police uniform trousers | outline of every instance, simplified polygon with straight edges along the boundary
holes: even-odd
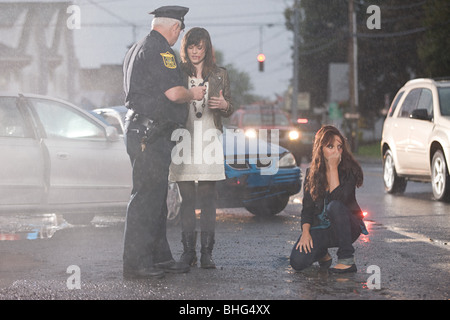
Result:
[[[142,150],[141,142],[144,134],[145,127],[130,121],[126,121],[126,139],[127,149],[132,165],[133,188],[127,210],[124,239],[123,266],[128,269],[152,268],[154,264],[173,260],[166,234],[167,204],[168,178],[169,168],[171,161],[171,151],[175,144],[170,138],[171,134],[168,130],[159,135]]]

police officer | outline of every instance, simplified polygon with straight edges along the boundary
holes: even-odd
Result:
[[[173,130],[185,124],[188,112],[186,102],[203,99],[206,87],[185,88],[180,69],[172,48],[184,27],[184,17],[189,9],[178,6],[165,6],[150,12],[156,16],[152,22],[152,30],[146,37],[131,47],[124,60],[124,88],[126,96],[126,105],[129,109],[126,119],[126,137],[127,149],[133,168],[133,187],[127,211],[124,240],[123,265],[124,277],[135,278],[161,277],[166,272],[181,273],[190,271],[188,264],[174,261],[166,236],[167,198],[169,166],[171,162],[171,151],[174,145],[171,136]]]

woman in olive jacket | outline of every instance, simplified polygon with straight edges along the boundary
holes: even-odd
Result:
[[[336,273],[356,272],[357,268],[354,261],[354,249],[352,244],[362,232],[367,233],[362,218],[362,213],[355,196],[355,189],[363,184],[363,173],[361,168],[350,152],[346,141],[338,129],[332,126],[324,126],[317,132],[313,148],[313,159],[310,167],[306,173],[303,206],[301,216],[302,233],[292,251],[290,259],[291,266],[296,270],[302,270],[317,261],[321,267],[328,268],[332,265],[332,259],[328,252],[328,248],[337,247],[338,264],[329,270]]]
[[[191,155],[187,161],[176,164],[172,157],[172,161],[169,179],[178,183],[182,199],[180,211],[182,232],[182,241],[184,250],[180,260],[190,265],[197,264],[196,249],[196,221],[195,208],[200,206],[200,230],[201,251],[200,264],[202,268],[215,268],[215,264],[212,258],[212,252],[215,239],[216,197],[215,182],[225,178],[223,147],[220,141],[222,130],[222,117],[229,117],[233,112],[228,74],[226,70],[216,65],[210,37],[208,31],[202,28],[193,28],[186,33],[182,40],[180,53],[182,61],[181,68],[184,72],[185,81],[187,88],[203,85],[206,87],[206,94],[202,100],[190,102],[185,134],[182,139],[191,139]],[[210,154],[211,144],[214,144],[214,152]],[[205,161],[205,157],[210,157],[209,161]],[[195,146],[200,141],[201,146]],[[197,137],[200,133],[203,137]],[[196,189],[196,180],[198,184]]]

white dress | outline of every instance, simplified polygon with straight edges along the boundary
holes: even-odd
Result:
[[[169,181],[216,181],[225,179],[224,158],[222,140],[222,133],[215,127],[213,113],[207,106],[209,82],[205,84],[207,90],[204,99],[199,101],[191,101],[189,108],[189,112],[186,124],[186,129],[181,129],[176,134],[181,137],[181,141],[176,137],[173,136],[172,140],[179,141],[172,151],[172,162],[170,166]],[[204,80],[189,77],[189,87],[197,86]],[[202,116],[197,118],[197,114]]]

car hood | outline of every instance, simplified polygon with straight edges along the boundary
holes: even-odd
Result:
[[[276,129],[283,130],[297,130],[297,128],[293,126],[282,126],[264,125],[257,125],[253,126],[246,126],[243,128],[244,130],[251,129],[268,129],[272,130]]]
[[[253,157],[257,155],[264,156],[270,155],[271,151],[278,152],[278,154],[283,154],[290,151],[276,144],[272,144],[260,139],[250,139],[246,138],[243,131],[237,132],[233,130],[228,129],[224,130],[223,139],[223,146],[224,154],[230,156],[230,150],[235,156],[240,156],[244,155],[247,157]],[[256,149],[257,154],[254,153]]]

